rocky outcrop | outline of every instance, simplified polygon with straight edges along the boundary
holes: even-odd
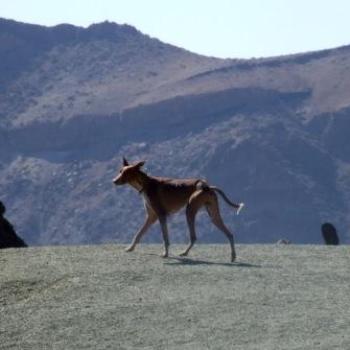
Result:
[[[6,210],[6,209],[4,205],[0,200],[0,249],[8,248],[12,248],[27,247],[26,243],[17,235],[13,227],[9,221],[3,216]]]
[[[339,245],[339,239],[336,228],[330,223],[324,223],[321,228],[324,241],[326,245]]]

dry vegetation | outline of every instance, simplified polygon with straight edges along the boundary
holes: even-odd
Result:
[[[158,256],[162,246],[154,245],[143,245],[132,254],[124,253],[123,246],[113,245],[106,246],[38,248],[2,251],[0,257],[1,268],[0,275],[0,327],[1,349],[178,349],[238,349],[242,350],[301,349],[347,349],[350,343],[348,328],[349,314],[349,247],[258,245],[238,245],[238,263],[228,263],[228,247],[224,245],[198,245],[194,250],[192,257],[181,259],[174,255],[184,247],[172,246],[172,257],[164,260]]]

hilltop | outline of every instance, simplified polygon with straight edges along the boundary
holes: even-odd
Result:
[[[118,169],[123,155],[131,160],[146,159],[147,170],[153,175],[179,177],[201,177],[222,188],[233,200],[247,202],[246,210],[238,219],[223,205],[225,221],[236,230],[238,242],[272,242],[285,238],[297,243],[321,243],[320,225],[329,220],[339,229],[342,243],[349,242],[350,172],[350,145],[348,141],[350,101],[350,47],[280,57],[226,60],[202,56],[161,42],[142,33],[130,26],[107,22],[95,24],[85,28],[65,24],[54,27],[44,27],[1,19],[0,24],[0,186],[1,199],[7,204],[9,219],[15,224],[20,235],[31,245],[127,242],[143,220],[143,206],[137,194],[125,189],[115,190],[110,182]],[[199,222],[201,241],[219,242],[223,240],[204,216]],[[171,223],[172,241],[183,242],[188,233],[183,217],[175,217]],[[159,242],[159,230],[153,230],[147,241]]]
[[[224,245],[198,245],[190,258],[178,258],[175,254],[184,247],[172,246],[172,257],[165,260],[159,257],[161,246],[145,244],[132,254],[124,253],[123,246],[114,245],[102,246],[11,249],[0,252],[0,305],[1,315],[0,326],[2,349],[39,349],[43,348],[68,349],[239,349],[243,350],[264,349],[346,349],[350,342],[348,329],[349,309],[348,287],[350,282],[348,273],[349,259],[349,247],[342,247],[260,245],[238,245],[238,263],[228,263],[228,247]]]

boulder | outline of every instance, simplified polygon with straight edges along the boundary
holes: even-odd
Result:
[[[0,249],[9,248],[27,247],[27,245],[16,233],[13,227],[9,221],[3,216],[5,214],[6,208],[4,204],[0,201]]]

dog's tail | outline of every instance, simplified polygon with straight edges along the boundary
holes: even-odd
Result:
[[[244,207],[244,203],[240,203],[238,204],[231,202],[222,190],[215,186],[210,186],[210,189],[213,190],[221,195],[221,196],[225,201],[228,204],[233,207],[237,210],[236,214],[238,215],[243,208]]]

